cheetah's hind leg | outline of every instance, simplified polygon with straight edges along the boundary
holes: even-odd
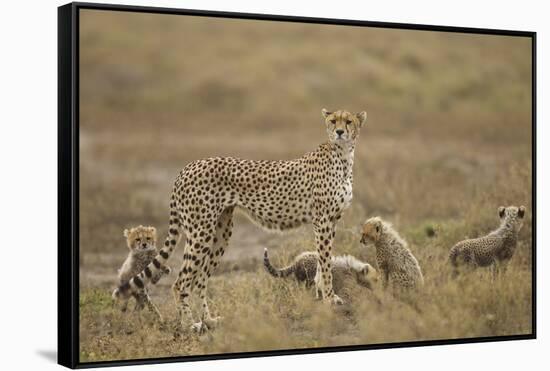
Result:
[[[122,299],[122,304],[120,308],[121,312],[125,313],[127,311],[128,307],[129,297]]]
[[[228,246],[232,231],[233,224],[232,219],[234,207],[228,207],[222,212],[217,221],[215,228],[215,233],[212,241],[211,250],[205,254],[204,259],[199,277],[199,284],[197,285],[199,290],[199,296],[202,302],[202,307],[201,322],[193,324],[193,329],[200,333],[206,330],[211,330],[218,327],[223,317],[218,316],[212,316],[209,310],[207,299],[207,288],[209,279],[217,267],[221,258]]]
[[[184,228],[186,231],[194,231],[193,235],[189,232],[186,241],[183,263],[177,279],[173,286],[173,290],[180,317],[181,324],[183,329],[187,328],[193,331],[202,330],[202,321],[195,323],[193,319],[190,303],[190,296],[198,291],[198,293],[203,302],[202,312],[208,314],[208,306],[206,302],[206,289],[208,278],[205,274],[205,270],[209,265],[212,253],[213,239],[218,218],[211,220],[204,217],[202,222],[197,215],[196,223],[201,226],[200,230],[197,229],[193,230],[192,226]],[[203,318],[202,314],[199,318]]]
[[[162,323],[163,322],[163,318],[159,310],[156,305],[152,302],[147,292],[146,291],[142,291],[136,294],[136,304],[134,310],[135,311],[141,311],[145,306],[146,305],[149,311],[154,314],[158,322]]]

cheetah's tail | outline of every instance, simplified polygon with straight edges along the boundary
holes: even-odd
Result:
[[[278,269],[274,267],[271,263],[269,259],[268,253],[268,249],[266,247],[264,250],[264,265],[266,269],[272,276],[277,277],[286,277],[293,273],[295,271],[295,267],[296,265],[294,263],[284,268]]]

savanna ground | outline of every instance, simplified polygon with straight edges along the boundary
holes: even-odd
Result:
[[[426,340],[530,333],[532,329],[531,126],[531,40],[512,37],[233,20],[108,12],[85,10],[81,15],[80,192],[80,361],[90,361]],[[418,298],[418,310],[377,288],[373,292],[350,288],[354,300],[339,308],[316,303],[313,292],[289,280],[275,280],[264,271],[261,260],[264,247],[269,247],[274,264],[288,263],[297,253],[314,248],[310,226],[284,235],[266,233],[237,213],[230,246],[209,286],[211,311],[224,317],[223,326],[202,337],[179,331],[170,287],[181,263],[183,243],[171,259],[172,274],[150,290],[168,325],[156,326],[148,313],[122,313],[109,297],[116,284],[117,269],[127,254],[122,229],[140,224],[157,226],[161,242],[167,229],[169,195],[176,173],[191,160],[213,156],[232,156],[254,159],[292,159],[316,148],[326,137],[320,110],[327,109],[368,110],[368,119],[356,147],[354,200],[337,227],[335,254],[349,253],[374,264],[374,250],[359,246],[359,226],[367,217],[379,215],[391,221],[406,239],[424,271],[426,286]],[[485,270],[452,281],[447,260],[448,249],[460,239],[482,235],[498,225],[497,206],[524,204],[528,210],[517,251],[506,274],[493,283]]]

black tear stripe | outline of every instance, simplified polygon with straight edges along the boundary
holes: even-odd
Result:
[[[151,278],[152,274],[152,273],[149,267],[148,266],[144,269],[145,275],[149,278]]]
[[[166,252],[162,250],[160,250],[160,254],[164,259],[168,259],[169,258],[169,254]]]
[[[161,265],[161,263],[155,258],[154,257],[153,262],[152,260],[154,266],[158,269],[160,269]]]
[[[134,279],[133,279],[136,286],[141,289],[144,288],[144,284],[142,280],[137,276],[135,276]]]

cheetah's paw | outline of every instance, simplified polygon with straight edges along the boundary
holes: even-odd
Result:
[[[207,326],[204,322],[200,321],[195,323],[190,326],[191,331],[192,331],[200,335],[208,331],[208,327]]]
[[[338,295],[334,294],[331,300],[331,303],[335,305],[343,305],[344,303],[344,302]]]

